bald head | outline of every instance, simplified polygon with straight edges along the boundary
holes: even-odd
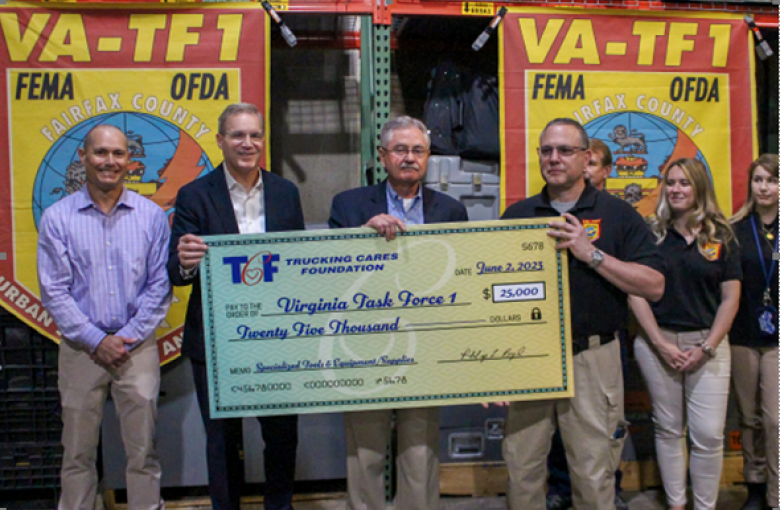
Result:
[[[124,141],[124,146],[127,150],[127,139],[124,133],[120,129],[112,125],[102,124],[94,127],[88,132],[84,139],[84,150],[87,151],[92,144],[93,146],[96,135],[108,132],[113,132],[117,133],[121,136]]]
[[[109,125],[100,125],[90,130],[85,139],[84,147],[78,149],[78,155],[85,170],[87,187],[92,197],[110,195],[116,198],[122,191],[124,180],[129,167],[130,159],[126,135],[119,129]]]

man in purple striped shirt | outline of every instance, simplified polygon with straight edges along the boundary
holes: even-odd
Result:
[[[153,510],[164,508],[160,495],[160,466],[155,449],[157,402],[160,382],[159,359],[154,332],[165,315],[171,300],[171,289],[165,266],[170,233],[166,216],[160,207],[123,187],[130,160],[126,136],[115,126],[102,125],[91,129],[78,152],[86,171],[86,184],[82,189],[47,209],[40,222],[38,249],[38,274],[43,304],[57,323],[62,336],[59,354],[59,387],[62,403],[63,434],[62,491],[59,510],[94,509],[97,485],[95,461],[104,404],[109,388],[118,411],[127,459],[127,482],[128,508],[132,510]]]

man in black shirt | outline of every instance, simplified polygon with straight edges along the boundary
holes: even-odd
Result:
[[[587,133],[572,119],[554,119],[543,129],[538,150],[543,178],[547,184],[540,194],[515,204],[505,211],[503,218],[525,218],[563,215],[567,221],[550,223],[556,230],[547,234],[559,239],[558,249],[568,249],[575,397],[569,399],[512,403],[507,414],[503,451],[509,473],[508,506],[515,510],[543,510],[545,506],[546,459],[556,422],[560,428],[569,461],[575,509],[614,510],[614,473],[619,464],[626,424],[623,418],[623,390],[619,346],[615,341],[617,329],[625,327],[628,315],[627,294],[636,294],[652,301],[660,299],[664,288],[663,265],[652,236],[640,215],[628,204],[585,183],[585,170],[591,155]]]

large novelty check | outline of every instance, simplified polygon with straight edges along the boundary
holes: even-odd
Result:
[[[554,240],[546,235],[550,219],[441,224],[414,226],[390,243],[368,228],[206,237],[209,250],[200,264],[211,412],[216,417],[328,412],[568,397],[573,396],[566,252],[556,250]]]

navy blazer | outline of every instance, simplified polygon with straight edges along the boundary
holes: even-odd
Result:
[[[365,225],[375,215],[388,213],[386,190],[387,186],[386,181],[373,186],[356,188],[342,192],[334,197],[328,222],[330,228],[338,228],[359,227]],[[423,208],[423,216],[426,224],[452,222],[468,221],[468,216],[465,206],[458,201],[443,193],[432,190],[421,184],[422,188]]]
[[[182,354],[198,361],[205,362],[205,356],[200,279],[199,275],[186,279],[180,275],[177,245],[180,237],[188,233],[200,236],[226,234],[238,234],[239,230],[226,181],[224,165],[221,165],[212,172],[180,188],[176,200],[167,268],[171,283],[175,286],[192,285],[183,333]],[[266,232],[301,230],[305,228],[298,187],[286,179],[261,169],[263,184]]]

